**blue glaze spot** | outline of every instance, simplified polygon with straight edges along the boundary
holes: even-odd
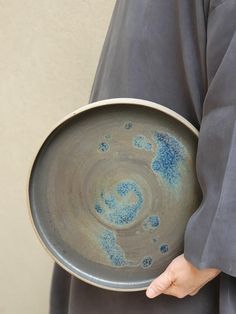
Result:
[[[153,215],[153,216],[148,217],[148,222],[152,228],[157,228],[159,226],[160,222],[160,220],[158,216],[157,215]]]
[[[109,144],[105,142],[103,142],[98,145],[98,150],[102,152],[104,152],[108,151],[109,147]]]
[[[152,149],[152,144],[148,142],[146,137],[143,135],[137,135],[137,136],[133,138],[133,146],[138,149],[145,149],[147,151],[151,151]]]
[[[101,215],[103,219],[113,224],[122,226],[133,222],[138,215],[142,208],[144,202],[144,198],[141,187],[133,180],[125,180],[118,182],[115,186],[111,187],[110,191],[106,193],[103,190],[100,194],[100,200],[95,202],[95,209],[97,213]]]
[[[143,268],[147,268],[151,267],[151,266],[153,262],[153,261],[152,257],[148,256],[144,257],[141,263],[141,265]]]
[[[145,138],[143,135],[140,135],[136,136],[133,140],[133,145],[136,147],[134,148],[142,149],[144,148],[146,143]]]
[[[160,247],[160,252],[163,253],[163,254],[168,252],[168,244],[162,244]]]
[[[179,162],[183,160],[183,148],[182,144],[173,137],[167,134],[155,132],[153,138],[157,145],[156,157],[152,160],[151,167],[154,172],[160,174],[165,181],[172,185],[177,184],[180,174],[178,170]]]
[[[106,253],[110,260],[113,266],[120,267],[125,266],[127,263],[124,253],[120,246],[116,243],[116,236],[112,231],[108,230],[107,230],[103,232],[100,237],[100,243],[102,248]]]
[[[144,220],[143,225],[143,227],[146,229],[155,229],[159,226],[160,222],[160,220],[158,216],[157,215],[153,215],[148,217]]]
[[[146,143],[145,148],[146,151],[151,151],[152,149],[152,144],[150,143]]]
[[[133,124],[131,121],[129,121],[124,124],[124,128],[128,130],[132,128]]]
[[[97,212],[97,213],[101,214],[103,212],[103,208],[101,208],[101,207],[97,202],[95,205],[95,209]]]

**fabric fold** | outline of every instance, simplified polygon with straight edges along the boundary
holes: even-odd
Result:
[[[199,268],[206,268],[211,267],[218,268],[229,275],[236,276],[236,234],[235,229],[236,207],[236,106],[236,65],[235,61],[236,51],[236,19],[229,19],[230,16],[236,16],[236,2],[228,0],[223,3],[211,12],[208,19],[208,26],[207,30],[208,38],[206,49],[207,63],[208,90],[205,97],[203,105],[203,114],[200,131],[196,164],[197,173],[200,185],[203,192],[203,200],[199,208],[189,220],[185,233],[185,242],[184,253],[186,258]],[[228,33],[226,38],[223,37],[224,32]],[[227,19],[227,26],[224,25]]]

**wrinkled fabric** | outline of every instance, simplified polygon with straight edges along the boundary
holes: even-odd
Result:
[[[187,260],[200,269],[210,267],[218,268],[223,272],[203,287],[197,295],[180,299],[163,295],[151,300],[146,297],[144,291],[134,292],[114,292],[92,286],[70,275],[55,264],[51,289],[50,314],[104,314],[108,313],[163,314],[236,314],[236,308],[236,137],[236,0],[118,0],[115,5],[110,24],[105,39],[90,96],[89,102],[110,98],[123,97],[146,99],[163,105],[179,113],[200,130],[196,164],[197,175],[203,194],[202,203],[190,219],[185,232],[184,253]]]

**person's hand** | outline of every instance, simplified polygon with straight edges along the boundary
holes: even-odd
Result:
[[[169,265],[163,273],[154,280],[152,282],[149,286],[146,291],[146,297],[153,298],[161,294],[171,295],[178,298],[182,298],[188,295],[192,296],[196,294],[206,283],[210,281],[218,275],[221,271],[217,269],[213,268],[204,269],[200,270],[192,265],[192,264],[185,259],[183,254],[174,259]]]

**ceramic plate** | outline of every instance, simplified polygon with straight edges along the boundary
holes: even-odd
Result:
[[[198,136],[197,130],[184,118],[163,106],[144,100],[128,98],[118,98],[99,101],[82,107],[68,116],[56,126],[44,142],[34,161],[29,180],[29,198],[31,217],[36,231],[45,248],[62,267],[77,277],[96,286],[112,290],[132,291],[145,289],[153,279],[163,271],[172,259],[183,252],[183,238],[187,221],[200,204],[201,194],[195,171],[195,159]]]

